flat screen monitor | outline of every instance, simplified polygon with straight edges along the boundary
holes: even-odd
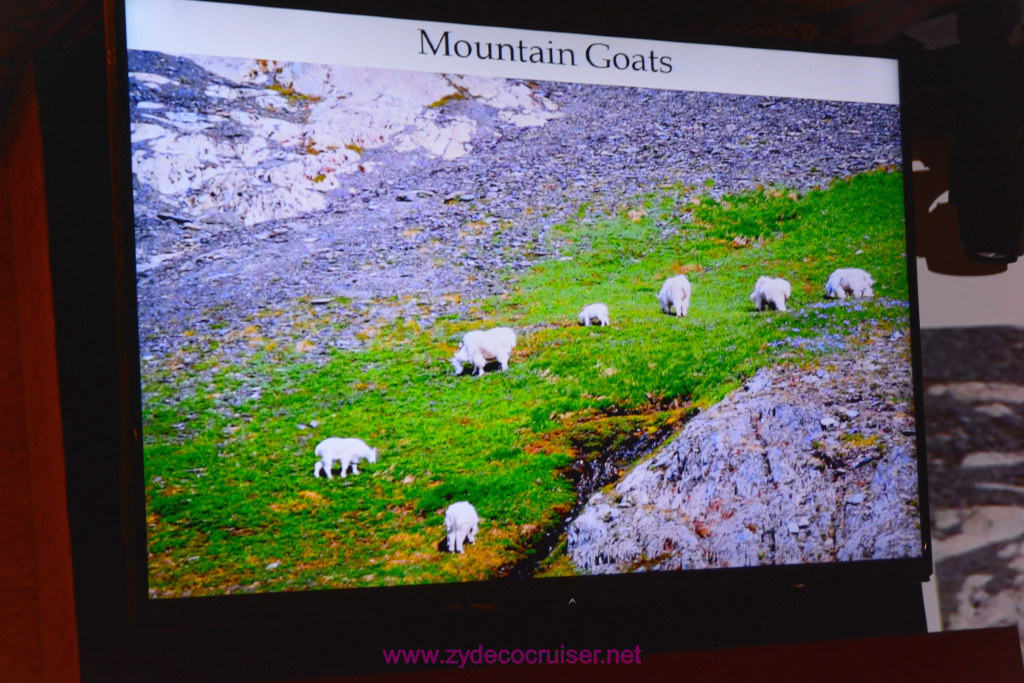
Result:
[[[905,142],[897,58],[664,40],[664,27],[597,34],[544,30],[508,19],[499,25],[353,14],[183,0],[125,3],[126,166],[130,163],[139,375],[138,488],[143,499],[145,603],[157,610],[243,596],[281,600],[300,593],[336,606],[528,603],[536,596],[602,595],[611,600],[654,601],[668,589],[716,580],[805,582],[814,577],[928,573],[913,263],[908,257]]]

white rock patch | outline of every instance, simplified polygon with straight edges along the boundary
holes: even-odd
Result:
[[[204,56],[189,56],[198,66],[231,83],[208,84],[204,89],[205,97],[251,104],[229,112],[156,111],[162,103],[147,103],[148,122],[133,125],[133,169],[139,181],[175,204],[191,210],[193,219],[210,212],[234,217],[246,225],[297,217],[326,208],[325,194],[338,190],[345,174],[374,171],[375,165],[364,160],[365,151],[385,147],[451,161],[472,153],[481,129],[477,121],[446,109],[448,103],[472,99],[496,110],[497,116],[518,126],[539,126],[562,115],[552,101],[525,85],[500,79]],[[133,79],[156,90],[173,82],[165,76],[135,72]],[[230,120],[249,129],[249,136],[221,137],[216,130]],[[253,168],[263,184],[253,182]]]

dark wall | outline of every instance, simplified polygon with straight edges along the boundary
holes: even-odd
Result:
[[[0,343],[0,611],[0,681],[79,681],[79,664],[72,573],[72,555],[68,523],[62,425],[57,378],[56,350],[49,256],[47,208],[41,133],[32,71],[27,72],[0,129]]]

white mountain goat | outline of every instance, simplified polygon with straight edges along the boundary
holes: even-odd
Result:
[[[371,448],[363,441],[357,438],[347,438],[331,437],[322,441],[315,447],[315,454],[321,459],[314,465],[314,476],[319,477],[323,472],[328,479],[332,479],[332,467],[335,461],[341,462],[341,478],[347,477],[347,470],[351,465],[352,474],[359,474],[357,467],[358,461],[364,459],[371,463],[375,463],[378,455],[377,449]]]
[[[484,375],[484,369],[487,363],[495,360],[499,362],[503,371],[507,370],[509,360],[517,340],[515,332],[509,327],[498,327],[486,331],[476,330],[468,332],[464,335],[460,348],[454,354],[451,361],[457,375],[462,373],[464,363],[470,362],[474,365],[475,374]]]
[[[578,317],[579,323],[586,326],[590,326],[592,321],[596,320],[601,326],[609,326],[610,324],[608,307],[602,303],[594,303],[588,305],[583,308]]]
[[[460,501],[450,505],[445,511],[445,526],[447,537],[447,546],[449,551],[453,553],[464,553],[464,542],[474,543],[479,529],[479,517],[473,505],[466,501]]]
[[[677,319],[681,316],[687,316],[691,298],[691,286],[687,277],[683,274],[666,279],[657,297],[663,313],[671,313],[674,306]]]
[[[786,311],[786,301],[790,298],[792,289],[790,283],[782,278],[774,278],[762,276],[757,279],[754,290],[749,297],[758,311],[774,308],[779,311]]]
[[[857,297],[872,297],[874,281],[868,272],[858,268],[841,268],[836,270],[830,275],[825,286],[826,296],[832,298],[845,299],[847,294]]]

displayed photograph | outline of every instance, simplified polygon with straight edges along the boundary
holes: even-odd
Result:
[[[129,50],[128,54],[149,586],[153,598],[370,587],[915,558],[922,555],[899,105],[629,87]]]

